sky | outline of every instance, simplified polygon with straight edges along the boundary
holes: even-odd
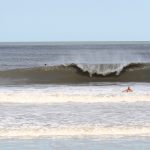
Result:
[[[0,42],[21,42],[52,41],[150,41],[150,0],[0,0]]]

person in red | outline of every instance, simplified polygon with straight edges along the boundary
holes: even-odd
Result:
[[[128,88],[122,92],[133,92],[133,90],[128,86]]]

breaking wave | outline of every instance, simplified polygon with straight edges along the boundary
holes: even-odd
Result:
[[[6,82],[10,83],[10,81],[14,83],[28,83],[26,84],[33,83],[44,83],[42,84],[49,83],[73,83],[94,82],[106,81],[110,82],[117,81],[125,82],[132,81],[145,82],[149,82],[150,80],[150,75],[149,77],[150,71],[150,64],[134,63],[126,64],[122,63],[124,64],[68,64],[62,65],[46,66],[42,67],[26,68],[22,68],[10,70],[1,70],[0,73],[0,84],[5,83],[6,85]]]
[[[112,73],[116,73],[116,75],[119,75],[120,73],[124,68],[125,67],[129,65],[126,64],[73,64],[73,66],[78,67],[80,70],[81,68],[81,71],[89,73],[90,77],[91,77],[95,74],[100,75],[104,75],[102,76],[108,75]]]

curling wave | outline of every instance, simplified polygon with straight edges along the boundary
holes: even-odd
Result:
[[[74,64],[74,66],[78,67],[80,69],[84,72],[90,73],[89,74],[91,78],[94,74],[101,75],[105,76],[110,74],[112,73],[116,73],[116,75],[119,75],[120,73],[124,68],[125,67],[129,65],[127,64]]]
[[[30,68],[23,68],[19,69],[7,70],[0,71],[0,84],[7,83],[28,83],[26,84],[32,83],[30,84],[37,83],[45,84],[52,83],[74,83],[95,82],[101,82],[99,81],[108,82],[118,81],[121,82],[127,82],[132,81],[132,82],[136,81],[140,82],[150,82],[150,75],[149,77],[150,71],[150,64],[135,63],[132,63],[128,64],[70,64],[51,66],[38,67]]]

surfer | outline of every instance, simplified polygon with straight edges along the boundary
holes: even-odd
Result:
[[[133,91],[128,85],[128,88],[125,90],[121,92],[133,92]]]
[[[48,71],[47,64],[44,64],[45,68],[44,66],[44,71]]]

